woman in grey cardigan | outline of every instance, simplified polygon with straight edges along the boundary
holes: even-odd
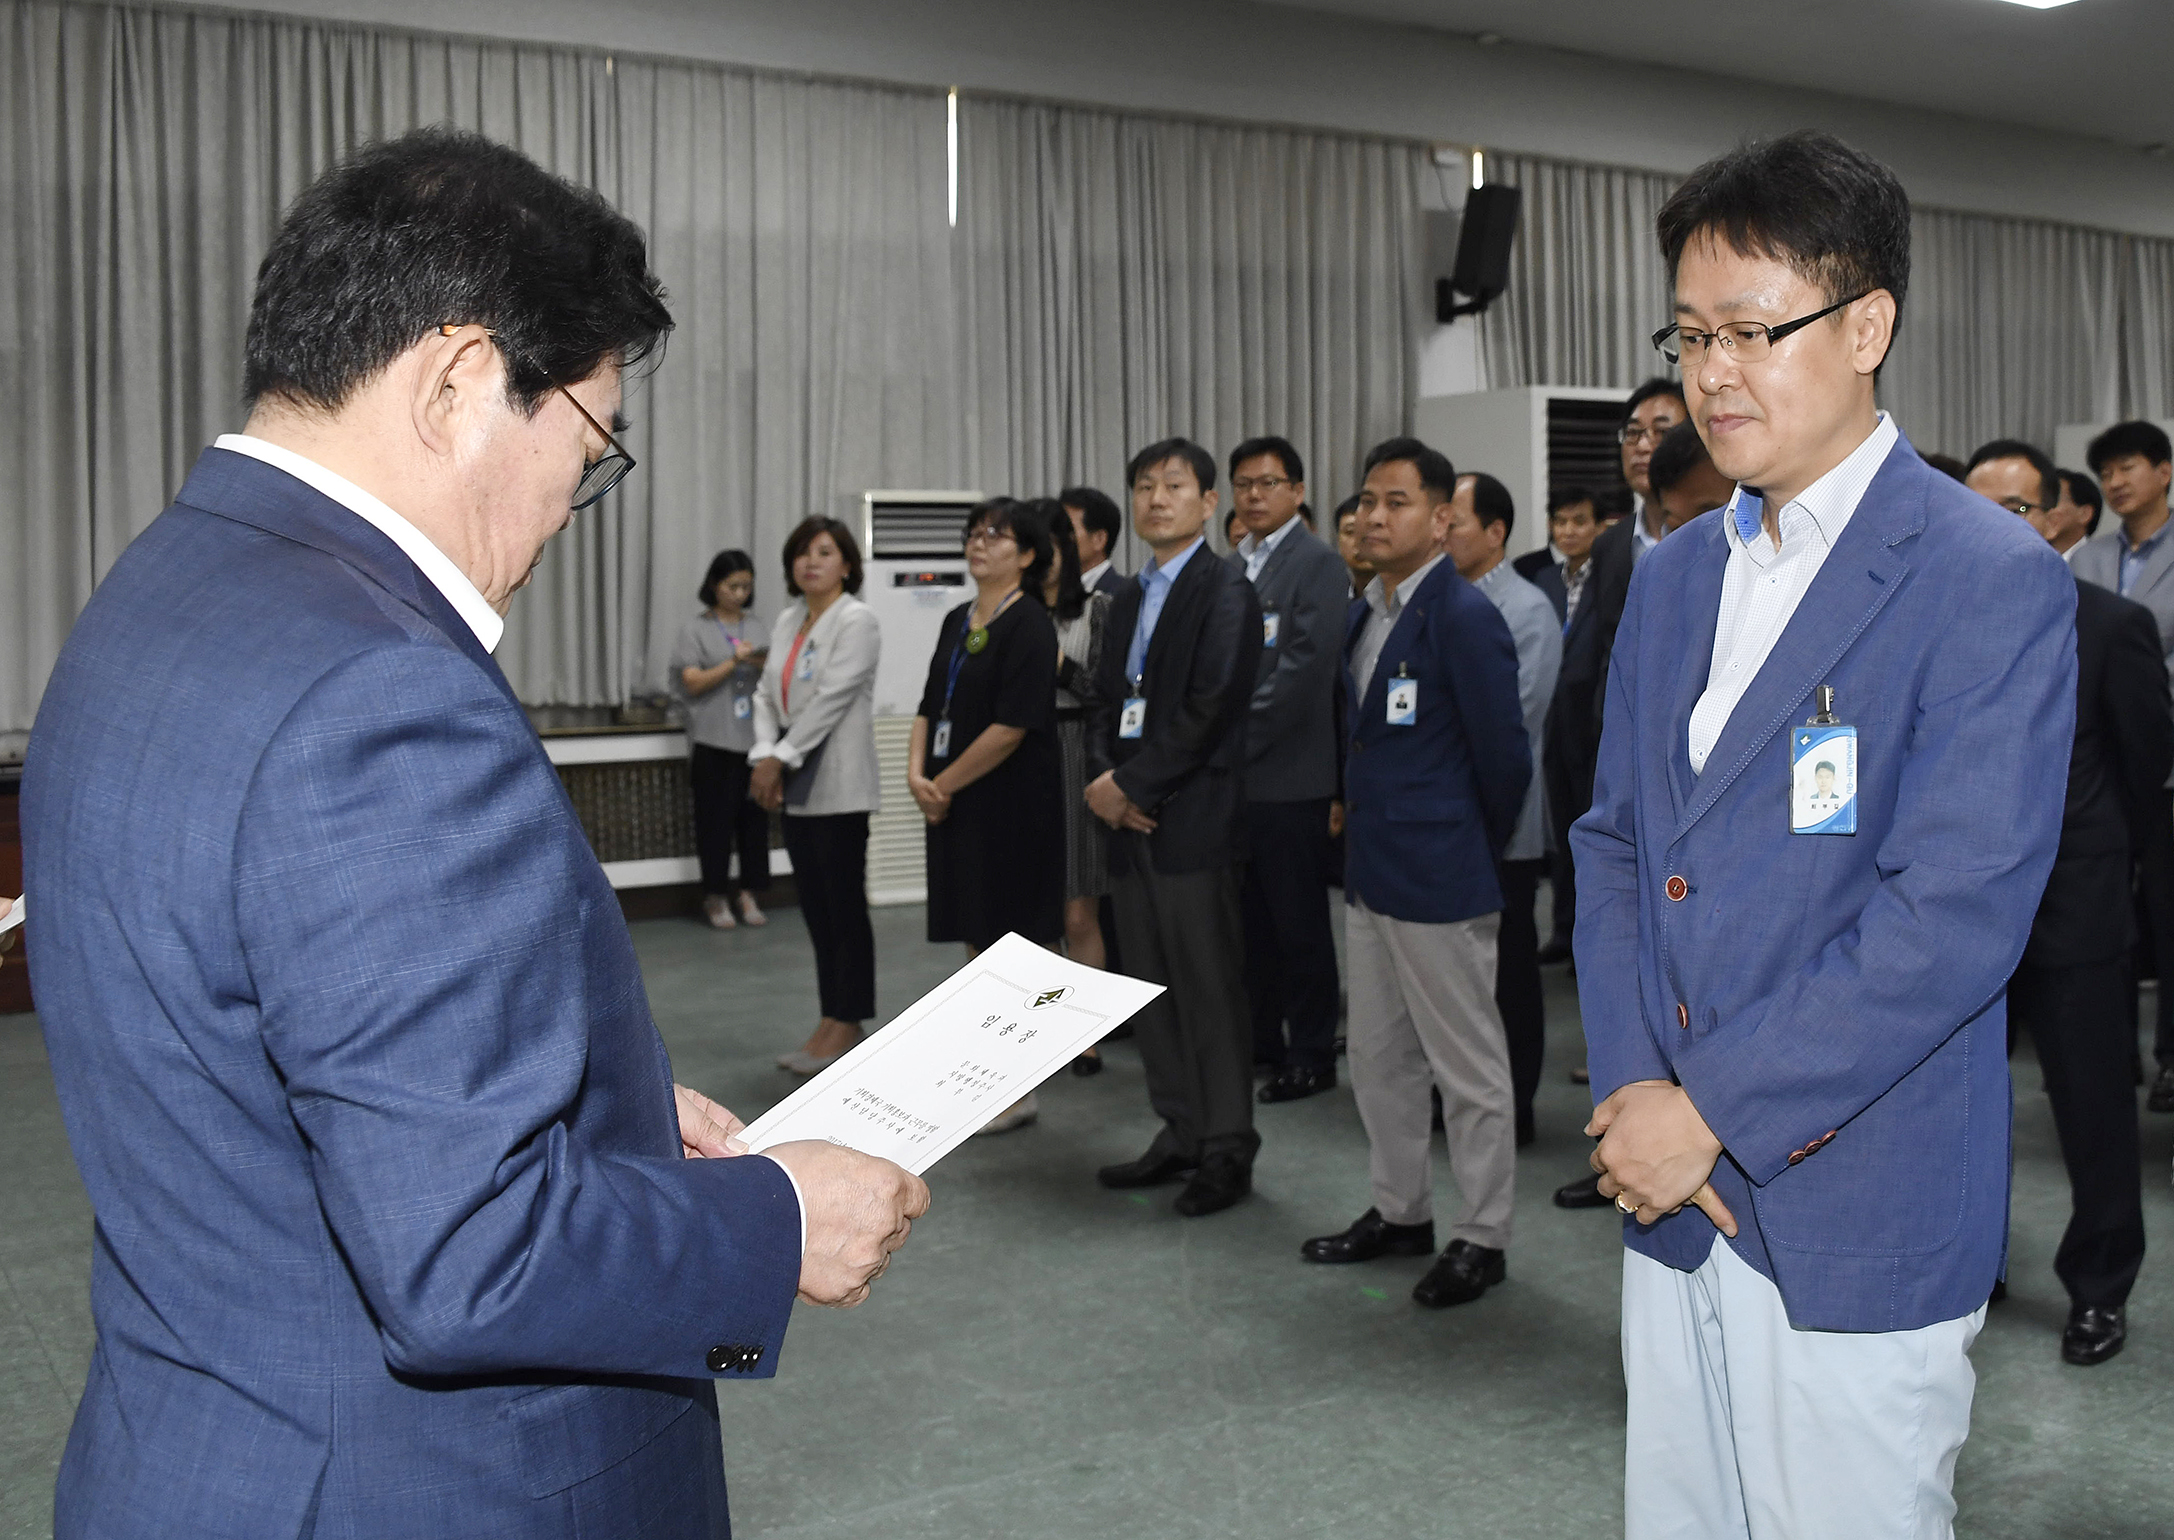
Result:
[[[776,618],[768,660],[755,695],[750,794],[767,809],[783,809],[784,836],[802,912],[816,955],[820,1020],[804,1046],[779,1058],[780,1067],[810,1076],[859,1043],[863,1023],[874,1015],[875,948],[864,885],[870,816],[880,805],[880,776],[873,732],[873,701],[881,644],[880,622],[856,596],[863,580],[862,556],[844,523],[817,515],[801,522],[785,543],[786,588],[794,597]]]

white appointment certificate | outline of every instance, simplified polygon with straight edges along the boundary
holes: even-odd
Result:
[[[1011,932],[872,1036],[752,1123],[741,1136],[753,1152],[794,1140],[819,1139],[890,1160],[919,1175],[1001,1112],[1159,995],[1163,986],[1080,965]]]

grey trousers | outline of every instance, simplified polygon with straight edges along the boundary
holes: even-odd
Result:
[[[1211,1153],[1235,1153],[1249,1162],[1260,1141],[1253,1124],[1251,1020],[1243,972],[1244,943],[1240,904],[1240,874],[1236,866],[1171,876],[1147,870],[1146,840],[1135,833],[1120,833],[1118,839],[1135,841],[1130,873],[1112,875],[1112,898],[1125,973],[1168,987],[1135,1018],[1136,1039],[1145,1069],[1151,1106],[1164,1123],[1152,1150],[1195,1158]]]
[[[1380,915],[1356,899],[1347,906],[1348,1066],[1356,1101],[1369,1137],[1373,1204],[1390,1224],[1420,1224],[1432,1218],[1430,1084],[1440,1089],[1451,1170],[1464,1201],[1447,1238],[1503,1249],[1510,1237],[1515,1168],[1513,1088],[1504,1028],[1494,996],[1499,913],[1446,924],[1406,922]]]

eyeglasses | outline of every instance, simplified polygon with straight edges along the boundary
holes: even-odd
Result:
[[[965,537],[964,544],[970,547],[978,543],[992,544],[1000,540],[1010,540],[1016,543],[1017,537],[1013,532],[985,524],[974,527]]]
[[[1281,488],[1293,484],[1289,478],[1277,476],[1232,480],[1231,487],[1234,497],[1243,497],[1256,490],[1264,495],[1271,495]]]
[[[1772,346],[1794,333],[1866,297],[1871,291],[1865,291],[1814,313],[1774,326],[1745,322],[1728,323],[1712,332],[1685,330],[1677,323],[1659,329],[1651,338],[1652,344],[1670,364],[1687,363],[1690,368],[1699,366],[1716,340],[1735,363],[1755,363],[1767,357]]]
[[[2049,513],[2053,510],[2047,506],[2035,504],[2020,498],[2001,501],[2000,505],[2013,513],[2026,518],[2035,513]]]
[[[1681,423],[1677,421],[1663,422],[1642,426],[1627,424],[1619,430],[1617,437],[1619,444],[1628,445],[1649,440],[1657,444],[1666,434]]]
[[[575,512],[591,507],[618,486],[637,463],[605,426],[589,413],[565,386],[554,382],[552,388],[560,393],[608,445],[607,453],[587,464],[573,494],[570,508]],[[438,328],[441,335],[451,337],[461,329],[458,325],[447,323]],[[511,363],[512,354],[501,341],[499,348]],[[498,335],[494,328],[481,329],[495,340]]]

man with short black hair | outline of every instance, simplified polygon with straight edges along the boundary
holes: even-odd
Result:
[[[1346,1230],[1303,1243],[1304,1259],[1333,1265],[1433,1250],[1430,1085],[1440,1092],[1445,1135],[1462,1205],[1448,1244],[1412,1295],[1430,1309],[1468,1303],[1505,1278],[1514,1191],[1514,1093],[1506,1041],[1494,993],[1503,895],[1496,868],[1523,806],[1532,767],[1519,697],[1517,649],[1502,614],[1443,558],[1456,475],[1447,458],[1415,438],[1399,436],[1369,452],[1359,517],[1359,541],[1376,574],[1348,619],[1345,652],[1351,713],[1346,774],[1346,933],[1349,987],[1348,1059],[1354,1094],[1368,1134],[1373,1205]]]
[[[1110,863],[1118,938],[1126,972],[1169,988],[1134,1019],[1150,1100],[1163,1125],[1143,1157],[1100,1169],[1097,1180],[1110,1188],[1143,1188],[1190,1177],[1173,1207],[1181,1216],[1197,1217],[1226,1209],[1248,1195],[1259,1138],[1252,1125],[1251,1028],[1243,966],[1240,870],[1246,851],[1244,796],[1249,701],[1256,685],[1262,638],[1261,606],[1242,572],[1208,552],[1205,531],[1216,507],[1216,465],[1203,448],[1173,437],[1142,449],[1128,466],[1135,531],[1154,555],[1113,604],[1087,722],[1088,807],[1111,828]]]
[[[2119,423],[2096,436],[2087,448],[2087,462],[2100,483],[2105,503],[2120,521],[2120,526],[2089,539],[2070,559],[2075,576],[2138,602],[2151,610],[2159,627],[2163,658],[2174,675],[2174,539],[2169,536],[2169,488],[2174,479],[2174,448],[2164,430],[2148,420]],[[2146,1102],[2152,1112],[2174,1112],[2174,844],[2160,843],[2154,836],[2139,843],[2138,877],[2146,924],[2145,946],[2160,984],[2154,1040],[2156,1071]]]
[[[1687,421],[1674,427],[1655,448],[1647,468],[1652,502],[1660,508],[1663,533],[1673,533],[1703,514],[1728,504],[1736,485],[1718,471],[1695,425]]]
[[[1574,829],[1581,891],[1577,953],[1603,1191],[1625,1215],[1626,1538],[1750,1535],[1916,1540],[1951,1532],[1953,1468],[1967,1433],[1974,1380],[1968,1356],[2005,1257],[2011,1129],[2003,989],[2023,951],[2054,858],[2075,721],[2074,582],[2041,538],[1926,464],[1875,401],[1910,278],[1910,201],[1887,168],[1823,133],[1799,132],[1736,149],[1691,173],[1656,219],[1675,309],[1654,344],[1683,370],[1693,420],[1735,493],[1720,516],[1695,519],[1648,555],[1620,624],[1592,808]],[[1834,764],[1840,808],[1811,809],[1818,763]]]
[[[2085,541],[2097,534],[2103,510],[2103,499],[2097,484],[2084,472],[2063,468],[2057,471],[2062,487],[2062,498],[2055,511],[2055,525],[2061,535],[2051,541],[2064,557],[2072,562],[2075,553]]]
[[[22,808],[40,1021],[71,1142],[93,1209],[95,1352],[54,1495],[55,1534],[722,1536],[729,1528],[713,1376],[770,1376],[794,1301],[856,1304],[928,1202],[924,1185],[891,1163],[816,1141],[746,1155],[737,1118],[672,1079],[621,911],[550,762],[493,656],[509,607],[551,538],[627,473],[620,382],[672,326],[640,232],[600,197],[479,136],[436,127],[365,147],[299,195],[260,266],[246,341],[246,431],[222,436],[99,584],[55,666],[28,753]]]
[[[2133,1074],[2136,1044],[2131,851],[2145,842],[2153,820],[2165,835],[2170,817],[2163,786],[2174,765],[2174,712],[2154,618],[2143,607],[2077,578],[2078,706],[2059,852],[2034,920],[2030,940],[2008,990],[2013,1015],[2032,1035],[2071,1187],[2072,1214],[2053,1263],[2071,1301],[2061,1349],[2065,1361],[2082,1367],[2102,1363],[2125,1343],[2125,1304],[2145,1252]],[[2029,444],[2007,438],[1982,446],[1969,461],[1965,485],[2028,522],[2052,543],[2061,478],[2049,458]]]
[[[1601,529],[1597,499],[1589,487],[1573,486],[1553,490],[1548,500],[1551,546],[1563,559],[1542,567],[1532,581],[1555,608],[1562,633],[1562,665],[1558,668],[1555,697],[1563,694],[1562,676],[1572,649],[1586,647],[1593,628],[1592,608],[1585,600],[1590,588],[1592,548]],[[1552,933],[1537,955],[1543,966],[1569,960],[1575,919],[1575,879],[1568,838],[1569,826],[1583,809],[1578,800],[1582,793],[1589,801],[1589,779],[1576,768],[1554,732],[1543,731],[1541,774],[1549,822],[1549,866]],[[1555,698],[1551,698],[1546,719],[1557,721]]]
[[[1536,764],[1544,757],[1543,726],[1554,691],[1562,654],[1562,625],[1547,597],[1503,559],[1515,520],[1514,499],[1499,479],[1481,472],[1458,476],[1443,546],[1460,574],[1494,604],[1510,628],[1518,658],[1518,690],[1528,746]],[[1539,880],[1546,870],[1548,845],[1542,776],[1530,777],[1518,820],[1498,862],[1504,901],[1497,951],[1496,1001],[1504,1025],[1512,1072],[1517,1145],[1531,1144],[1535,1136],[1534,1099],[1543,1072],[1545,1052],[1545,1008],[1539,961],[1536,909]]]
[[[1090,592],[1101,592],[1115,598],[1127,580],[1114,570],[1113,558],[1123,521],[1116,503],[1104,493],[1092,487],[1078,486],[1061,491],[1058,499],[1071,518],[1079,551],[1082,585]]]
[[[1336,513],[1336,536],[1338,553],[1346,568],[1352,598],[1361,593],[1372,575],[1372,570],[1359,550],[1357,531],[1357,514],[1362,499],[1355,494],[1339,504]]]
[[[1314,535],[1301,518],[1305,488],[1303,463],[1297,449],[1283,438],[1268,435],[1243,441],[1228,457],[1235,514],[1244,532],[1230,560],[1254,587],[1262,613],[1262,651],[1249,716],[1245,803],[1248,851],[1242,892],[1254,1067],[1270,1073],[1257,1098],[1271,1104],[1306,1097],[1334,1088],[1340,990],[1328,895],[1332,872],[1331,809],[1339,774],[1335,700],[1348,577],[1337,554]]]

